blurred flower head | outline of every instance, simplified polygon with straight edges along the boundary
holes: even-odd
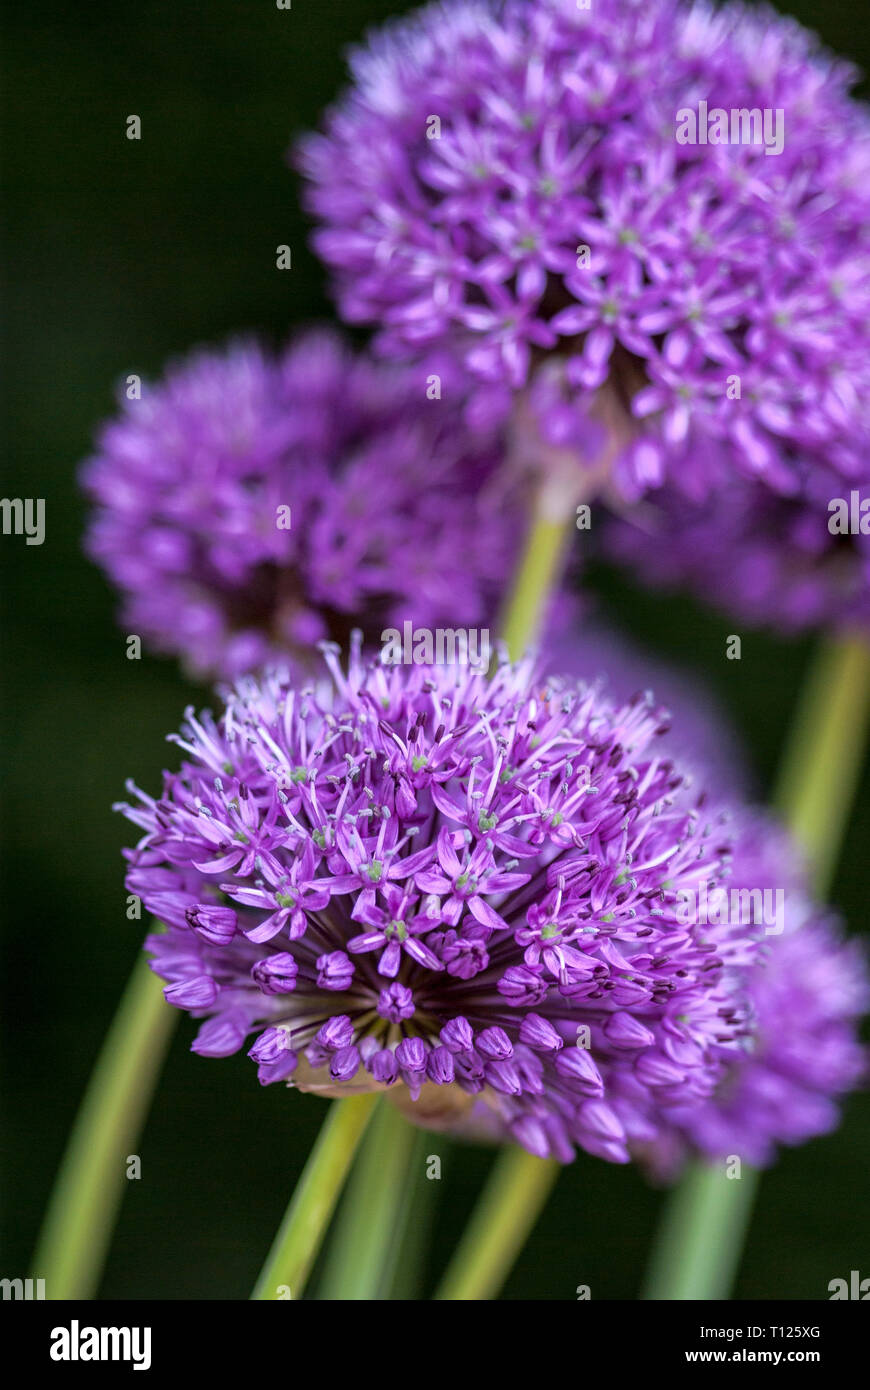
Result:
[[[448,363],[403,370],[355,354],[327,330],[306,333],[277,358],[248,343],[200,353],[171,368],[162,383],[142,388],[141,399],[122,399],[120,416],[105,426],[82,478],[95,507],[86,546],[123,594],[122,623],[159,650],[180,655],[193,673],[234,677],[278,656],[308,670],[317,640],[346,640],[351,630],[362,623],[369,638],[398,623],[473,625],[491,614],[512,560],[519,525],[497,473],[499,450],[490,434],[470,431],[461,421],[461,388]]]
[[[129,858],[128,887],[167,928],[146,943],[171,1003],[205,1020],[192,1047],[206,1056],[224,1056],[247,1046],[263,1082],[282,1081],[329,1094],[384,1087],[423,1122],[484,1103],[511,1135],[533,1152],[570,1160],[576,1145],[611,1161],[627,1162],[632,1145],[654,1141],[662,1106],[710,1098],[730,1056],[743,1048],[749,1022],[729,980],[756,960],[763,929],[753,924],[709,928],[682,921],[680,902],[727,877],[735,825],[658,745],[667,728],[650,696],[615,704],[593,686],[538,676],[530,664],[502,665],[493,679],[444,666],[390,668],[360,659],[355,650],[345,675],[329,651],[330,678],[302,691],[278,674],[240,681],[220,719],[190,714],[178,742],[186,757],[156,800],[132,787],[138,801],[120,807],[144,832]]]
[[[766,939],[753,968],[731,980],[737,1004],[751,1022],[741,1053],[731,1051],[715,1093],[700,1104],[667,1104],[659,1138],[644,1156],[662,1176],[672,1176],[692,1150],[714,1160],[735,1157],[756,1167],[773,1163],[779,1147],[802,1143],[837,1127],[842,1096],[868,1079],[868,1056],[858,1037],[858,1023],[870,1004],[870,981],[865,954],[858,942],[844,939],[838,921],[812,901],[801,866],[780,829],[761,818],[744,833],[735,848],[731,888],[757,891],[784,884],[784,931]]]
[[[797,489],[802,468],[824,464],[846,479],[862,468],[869,440],[864,400],[870,387],[870,126],[864,109],[850,99],[854,70],[825,53],[812,35],[773,11],[662,0],[599,0],[585,9],[572,0],[445,0],[378,31],[351,57],[352,86],[299,151],[310,207],[320,222],[314,245],[333,271],[340,309],[349,321],[375,324],[382,348],[398,355],[448,343],[486,387],[474,408],[503,411],[517,392],[546,448],[583,457],[589,482],[631,499],[670,476],[707,487],[706,454],[710,441],[727,450],[730,469],[786,494]]]
[[[651,493],[629,513],[609,518],[599,533],[604,554],[634,572],[642,583],[685,590],[745,622],[792,634],[812,627],[870,627],[870,488],[847,487],[828,470],[818,469],[805,478],[801,494],[785,497],[773,493],[760,482],[720,478],[720,485],[701,502],[687,497],[676,487],[666,486]]]

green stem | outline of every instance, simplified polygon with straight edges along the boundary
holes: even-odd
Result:
[[[540,635],[548,601],[558,585],[567,535],[565,522],[552,520],[540,510],[534,518],[501,627],[501,633],[512,660],[519,660]]]
[[[444,1135],[435,1136],[430,1132],[420,1129],[416,1131],[414,1152],[411,1157],[401,1213],[397,1222],[398,1237],[386,1273],[384,1298],[393,1301],[419,1300],[425,1275],[426,1254],[433,1225],[438,1193],[441,1183],[427,1173],[428,1150],[433,1147],[432,1138],[436,1137],[442,1150],[447,1147]]]
[[[861,636],[830,640],[821,647],[804,686],[782,762],[774,803],[806,854],[817,893],[826,894],[833,874],[861,766],[870,712],[870,647]],[[728,1178],[722,1168],[695,1161],[668,1200],[642,1295],[646,1300],[728,1299],[736,1274],[758,1184],[758,1174],[744,1168],[740,1179]]]
[[[410,1125],[388,1100],[382,1098],[348,1184],[329,1250],[322,1284],[318,1292],[319,1300],[378,1300],[386,1295],[389,1272],[397,1252],[418,1131]]]
[[[256,1300],[298,1299],[301,1295],[377,1098],[375,1093],[367,1093],[331,1103],[327,1117],[305,1167],[251,1297]]]
[[[439,1301],[482,1301],[496,1297],[547,1200],[561,1169],[555,1160],[537,1158],[517,1146],[502,1148],[469,1224],[435,1295]]]
[[[47,1296],[52,1300],[92,1298],[97,1287],[126,1181],[127,1158],[137,1150],[138,1138],[177,1017],[163,997],[161,984],[142,956],[135,967],[97,1061],[64,1154],[33,1261],[34,1277],[44,1277]]]
[[[783,759],[774,804],[807,854],[817,893],[826,895],[832,879],[862,766],[870,712],[870,645],[862,636],[850,636],[822,644],[804,687]]]
[[[740,1257],[758,1183],[758,1173],[744,1167],[739,1179],[727,1177],[724,1164],[717,1167],[695,1160],[687,1168],[680,1182],[669,1195],[641,1297],[645,1300],[727,1300]]]

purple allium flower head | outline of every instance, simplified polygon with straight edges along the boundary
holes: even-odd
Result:
[[[785,497],[774,494],[759,481],[725,480],[708,498],[698,501],[687,498],[675,487],[666,486],[651,493],[627,515],[607,519],[599,533],[605,555],[635,572],[641,581],[674,590],[682,588],[743,621],[791,633],[816,626],[870,628],[870,477],[862,487],[846,486],[825,469],[808,474],[801,494]]]
[[[97,506],[87,547],[124,594],[123,623],[162,651],[181,654],[195,673],[234,677],[276,656],[305,663],[317,640],[346,638],[361,621],[376,640],[383,628],[409,621],[428,627],[474,625],[489,616],[512,562],[517,522],[496,472],[500,453],[491,436],[470,433],[461,420],[460,389],[449,363],[403,370],[354,355],[329,331],[313,331],[276,359],[250,344],[201,353],[172,368],[161,385],[144,387],[140,400],[123,401],[121,416],[103,428],[96,456],[85,466],[84,485]],[[433,378],[445,372],[443,400]]]
[[[388,667],[360,659],[356,642],[346,675],[328,650],[329,679],[301,691],[280,674],[240,680],[221,718],[189,716],[178,742],[186,757],[155,800],[133,788],[139,803],[120,807],[145,833],[129,858],[128,886],[167,927],[146,943],[172,1002],[205,1020],[193,1048],[219,1057],[248,1045],[263,1082],[284,1081],[332,1095],[384,1086],[422,1123],[486,1103],[513,1137],[533,1152],[570,1160],[576,1145],[612,1161],[628,1161],[630,1146],[656,1138],[655,1113],[669,1099],[702,1101],[712,1094],[730,1049],[740,1049],[747,1022],[725,985],[759,951],[758,927],[706,931],[677,921],[679,895],[726,876],[733,829],[670,757],[659,754],[660,713],[642,698],[616,705],[591,686],[538,676],[530,662],[500,666],[493,679],[456,667]],[[234,938],[196,929],[218,906],[237,915]]]
[[[823,463],[847,479],[863,466],[870,431],[864,403],[870,386],[870,121],[850,95],[854,69],[826,53],[811,34],[770,10],[664,0],[599,0],[584,10],[573,0],[446,0],[383,29],[351,57],[352,87],[299,149],[311,209],[320,221],[315,247],[333,270],[340,308],[349,321],[376,324],[382,348],[396,354],[449,342],[497,397],[521,391],[547,445],[580,451],[598,484],[608,475],[616,492],[631,499],[666,476],[690,477],[703,489],[710,442],[727,449],[732,472],[759,478],[781,494],[796,490],[800,466]]]
[[[748,824],[736,843],[728,889],[733,911],[734,893],[741,894],[748,914],[757,909],[764,893],[769,907],[781,893],[780,930],[768,935],[753,967],[730,978],[735,1005],[750,1022],[743,1048],[735,1054],[729,1043],[727,1064],[715,1092],[699,1105],[666,1105],[667,1121],[646,1157],[661,1175],[672,1176],[690,1150],[717,1159],[733,1156],[758,1167],[774,1161],[779,1146],[795,1145],[834,1129],[838,1122],[840,1098],[868,1079],[868,1054],[858,1039],[858,1021],[870,1004],[870,983],[865,952],[857,941],[846,941],[836,920],[812,901],[801,866],[784,833],[767,818]]]

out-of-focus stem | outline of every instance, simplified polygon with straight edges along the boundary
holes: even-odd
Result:
[[[128,1155],[136,1153],[139,1135],[178,1015],[164,999],[161,984],[143,956],[136,964],[93,1071],[64,1155],[33,1260],[33,1277],[44,1278],[47,1299],[92,1299],[97,1288],[125,1184]]]
[[[416,1151],[417,1131],[386,1098],[382,1098],[351,1176],[328,1252],[327,1263],[318,1297],[323,1300],[377,1300],[385,1297],[391,1269],[398,1252],[406,1209],[406,1195],[412,1173],[412,1157]]]
[[[494,1298],[500,1290],[550,1194],[560,1171],[560,1165],[553,1160],[537,1158],[519,1147],[511,1145],[502,1149],[490,1175],[483,1193],[435,1295],[440,1301],[479,1301]]]
[[[526,542],[525,548],[505,610],[500,630],[512,660],[519,660],[540,635],[548,604],[560,581],[562,562],[568,534],[565,522],[553,519],[545,510],[539,509],[534,517]]]
[[[263,1301],[297,1299],[301,1296],[338,1200],[358,1146],[378,1098],[373,1092],[331,1102],[326,1119],[307,1162],[251,1297]]]

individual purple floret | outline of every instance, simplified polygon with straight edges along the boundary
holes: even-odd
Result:
[[[577,1146],[617,1163],[658,1136],[656,1116],[667,1103],[703,1102],[713,1094],[729,1055],[742,1049],[749,1022],[734,998],[729,978],[755,960],[764,931],[757,924],[710,931],[677,921],[680,896],[726,880],[735,827],[657,746],[666,727],[650,697],[614,704],[594,687],[537,675],[530,663],[500,666],[493,679],[456,667],[390,667],[361,661],[356,647],[346,676],[328,651],[330,678],[303,692],[278,674],[240,681],[221,719],[189,716],[178,742],[186,757],[156,800],[132,787],[138,803],[121,807],[144,833],[129,859],[128,887],[167,928],[146,943],[171,1002],[204,1020],[193,1046],[201,1055],[224,1056],[247,1046],[263,1082],[284,1081],[331,1095],[382,1087],[423,1122],[459,1116],[483,1100],[517,1141],[534,1153],[570,1160]]]
[[[354,354],[326,330],[307,333],[278,358],[249,343],[200,353],[172,368],[160,385],[143,387],[141,400],[123,400],[120,417],[105,426],[84,475],[84,486],[96,505],[87,547],[123,594],[123,624],[162,651],[181,655],[193,673],[234,677],[279,656],[309,670],[314,643],[328,638],[345,642],[356,624],[376,641],[384,629],[410,621],[430,628],[478,625],[492,613],[510,569],[521,519],[507,503],[504,484],[496,476],[500,453],[493,436],[470,432],[461,420],[462,391],[448,365],[403,370]]]
[[[352,86],[298,153],[308,184],[308,205],[320,223],[314,245],[332,270],[340,308],[348,321],[374,324],[381,347],[398,355],[449,342],[504,408],[520,392],[519,414],[536,417],[541,456],[570,447],[585,464],[585,492],[603,489],[632,500],[668,476],[708,490],[708,448],[726,448],[731,473],[759,479],[780,494],[795,492],[805,470],[823,464],[846,481],[864,470],[870,434],[870,126],[865,109],[850,98],[855,70],[825,52],[813,35],[769,9],[639,0],[446,0],[381,30],[351,56]]]

